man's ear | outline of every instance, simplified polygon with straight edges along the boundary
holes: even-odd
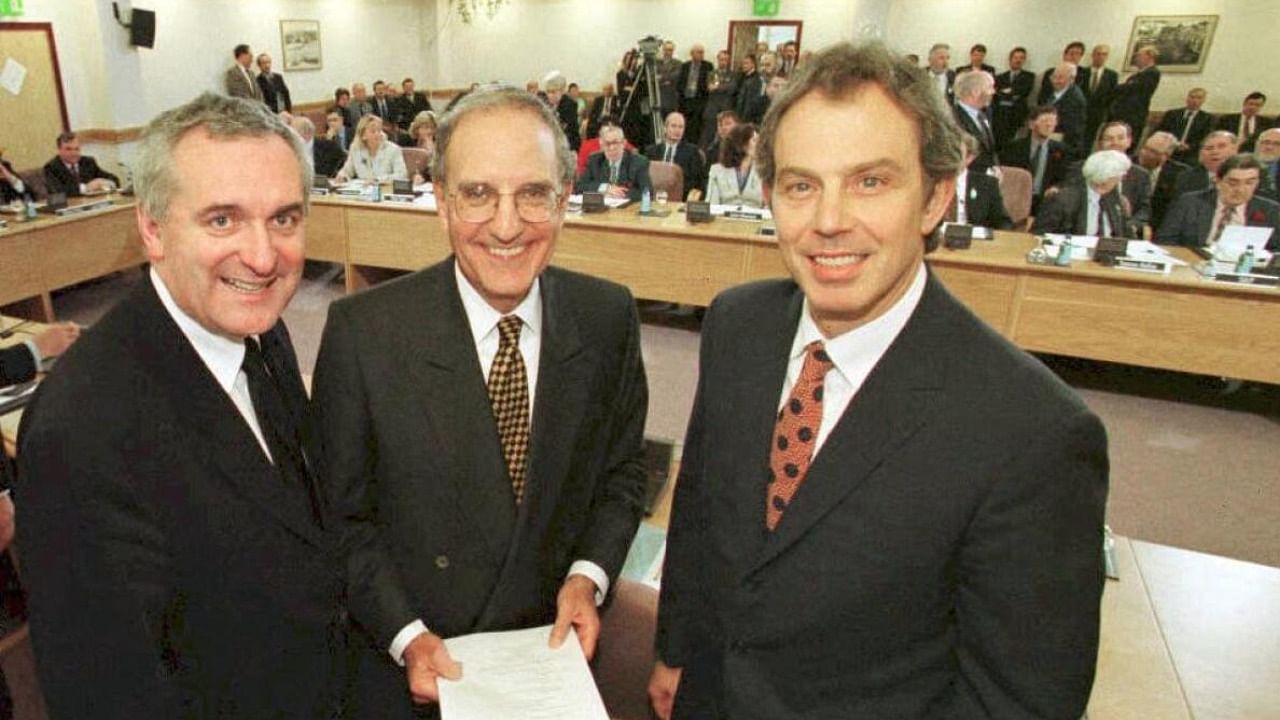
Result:
[[[939,180],[934,183],[931,194],[925,206],[920,231],[922,235],[931,233],[945,214],[955,193],[956,178],[952,176]]]
[[[136,208],[136,213],[137,224],[147,258],[153,264],[163,260],[165,255],[160,223],[146,212],[140,203]]]

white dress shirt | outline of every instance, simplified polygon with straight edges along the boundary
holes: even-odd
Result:
[[[363,143],[353,141],[346,162],[337,174],[349,179],[376,180],[409,180],[408,173],[401,148],[385,139],[380,145],[376,155],[371,156]]]
[[[1098,237],[1110,237],[1112,234],[1106,214],[1102,212],[1100,203],[1102,196],[1091,187],[1087,185],[1087,217],[1085,229],[1086,234]]]
[[[817,340],[824,340],[826,351],[833,363],[824,380],[822,418],[814,446],[815,457],[849,404],[913,314],[923,295],[928,273],[922,262],[905,294],[880,317],[833,338],[825,338],[812,318],[809,302],[805,299],[790,355],[786,376],[778,404],[778,410],[786,403],[803,367],[806,345]]]
[[[152,266],[149,272],[151,281],[162,304],[212,375],[217,383],[227,394],[250,428],[267,458],[271,460],[270,451],[260,428],[249,391],[247,377],[241,369],[245,353],[245,347],[242,341],[235,341],[212,332],[201,325],[178,306],[163,281]]]
[[[967,187],[967,179],[968,169],[962,167],[956,177],[955,203],[956,209],[956,223],[961,224],[968,224],[966,200],[968,188]]]
[[[500,346],[499,322],[505,315],[517,315],[522,321],[519,348],[526,369],[531,419],[536,400],[536,381],[538,374],[543,323],[540,279],[535,279],[527,295],[511,313],[502,313],[493,308],[480,294],[463,274],[455,261],[455,278],[483,374],[487,380]],[[592,561],[578,560],[572,563],[566,577],[582,574],[596,585],[595,601],[598,607],[602,602],[609,588],[609,579],[603,569]],[[429,630],[420,618],[405,626],[392,640],[388,652],[397,663],[403,665],[403,653],[411,641]]]

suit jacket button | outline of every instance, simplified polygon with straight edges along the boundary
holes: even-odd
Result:
[[[450,563],[449,559],[447,555],[439,555],[435,557],[434,562],[435,565],[438,569],[443,570],[448,568]]]

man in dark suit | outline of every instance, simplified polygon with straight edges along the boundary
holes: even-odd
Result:
[[[1264,130],[1271,127],[1271,121],[1259,114],[1266,102],[1267,98],[1265,94],[1256,91],[1248,94],[1243,101],[1241,112],[1225,114],[1218,117],[1215,128],[1233,133],[1238,138],[1238,147],[1240,152],[1252,152],[1255,146],[1258,135]]]
[[[1079,70],[1079,66],[1085,52],[1085,44],[1080,41],[1072,41],[1065,46],[1061,58],[1061,62],[1072,65],[1071,75],[1076,86],[1084,86],[1085,74]],[[1055,89],[1051,79],[1058,66],[1048,67],[1041,77],[1036,103],[1042,105],[1050,102],[1050,98],[1053,94]]]
[[[400,121],[398,101],[390,96],[385,81],[377,80],[374,84],[374,96],[371,102],[371,112],[383,120],[384,124],[394,124],[398,125]]]
[[[398,113],[402,123],[408,124],[412,122],[420,112],[433,110],[426,93],[415,90],[415,81],[411,78],[405,78],[402,82],[402,94],[397,99],[399,108]]]
[[[965,131],[961,133],[964,149],[964,169],[957,174],[954,195],[944,218],[948,222],[956,222],[1002,230],[1012,228],[1013,224],[1004,203],[998,180],[985,172],[975,170],[972,166],[980,147],[978,141]]]
[[[645,149],[644,154],[650,161],[674,163],[681,168],[684,180],[684,197],[694,190],[705,190],[706,182],[706,164],[699,149],[695,146],[683,140],[685,133],[685,119],[682,113],[674,112],[668,115],[664,125],[665,129],[663,141],[649,146]]]
[[[299,283],[304,262],[304,223],[311,172],[298,138],[259,102],[207,93],[152,120],[142,136],[137,178],[138,224],[151,268],[148,276],[67,353],[28,406],[19,437],[19,533],[39,678],[50,718],[332,718],[345,683],[341,580],[335,548],[325,533],[317,477],[324,465],[309,422],[305,392],[281,313]],[[162,168],[177,182],[160,182]]]
[[[1151,225],[1151,205],[1152,183],[1150,175],[1144,167],[1136,163],[1132,163],[1124,175],[1118,189],[1126,201],[1127,210],[1134,222],[1142,229]],[[1129,156],[1132,143],[1132,133],[1128,125],[1120,121],[1109,121],[1101,127],[1094,150],[1113,150]]]
[[[1262,166],[1262,176],[1258,191],[1259,195],[1273,200],[1280,201],[1280,128],[1273,127],[1263,131],[1259,135],[1256,145],[1256,156]]]
[[[67,322],[52,325],[43,332],[27,340],[21,344],[0,348],[0,388],[29,381],[36,376],[41,362],[45,359],[60,356],[77,340],[80,334],[79,326],[73,323]]]
[[[779,252],[792,277],[733,288],[715,299],[703,323],[699,379],[674,501],[659,607],[656,666],[649,692],[661,718],[949,718],[1080,717],[1089,698],[1097,652],[1107,458],[1103,426],[1073,392],[1037,361],[1011,345],[959,303],[925,265],[926,236],[944,214],[961,161],[957,132],[935,90],[899,56],[878,45],[838,44],[814,55],[810,72],[780,98],[759,143],[761,173],[777,223]],[[867,167],[888,167],[895,193],[870,204],[849,196],[848,187]],[[876,143],[849,143],[846,138],[875,136]]]
[[[33,190],[18,174],[7,160],[0,159],[0,204],[6,205],[19,200],[35,200]]]
[[[300,115],[292,119],[291,126],[303,141],[306,155],[312,159],[315,176],[320,177],[334,177],[345,161],[346,155],[341,149],[337,141],[315,135],[314,125],[308,117]]]
[[[578,119],[578,106],[576,101],[566,93],[568,85],[567,79],[557,71],[553,71],[544,78],[545,100],[559,120],[562,130],[566,137],[570,149],[576,153],[581,144],[581,140]]]
[[[1092,142],[1098,130],[1106,120],[1107,111],[1110,104],[1111,94],[1118,83],[1118,73],[1105,66],[1110,52],[1110,47],[1104,44],[1094,45],[1091,54],[1091,64],[1080,69],[1084,79],[1081,85],[1087,104],[1087,113],[1086,134],[1087,142]]]
[[[634,299],[622,286],[548,266],[564,216],[574,166],[555,118],[539,99],[518,90],[473,92],[442,119],[432,176],[441,189],[440,219],[455,254],[443,263],[332,304],[318,357],[314,392],[330,462],[332,496],[349,572],[351,614],[361,634],[354,718],[410,718],[412,698],[422,703],[437,698],[436,676],[456,677],[457,668],[440,638],[554,623],[550,643],[560,645],[571,624],[589,658],[601,627],[596,608],[613,585],[639,521],[644,487],[643,436],[647,397]]]
[[[593,99],[588,111],[586,138],[591,139],[598,137],[600,128],[606,119],[612,118],[616,125],[622,105],[621,99],[617,96],[614,84],[609,81],[602,85],[601,93]]]
[[[229,96],[262,101],[261,89],[255,80],[250,67],[253,56],[248,44],[237,44],[233,50],[234,64],[224,72],[224,90]]]
[[[990,168],[1000,164],[994,133],[988,114],[991,101],[995,93],[994,80],[989,72],[981,71],[972,71],[961,74],[954,86],[955,95],[954,116],[960,128],[976,140],[978,145],[977,154],[973,159],[971,167],[975,172],[984,173]]]
[[[626,141],[622,128],[607,124],[600,132],[601,151],[591,155],[583,172],[577,179],[574,192],[601,192],[612,198],[627,198],[633,201],[640,200],[644,192],[652,189],[648,168],[649,160],[643,155],[625,150]]]
[[[769,101],[764,93],[769,79],[757,71],[755,55],[747,54],[742,61],[742,73],[737,94],[735,111],[741,121],[759,124],[763,119]]]
[[[1178,146],[1178,138],[1168,132],[1158,131],[1151,134],[1143,144],[1139,152],[1139,162],[1148,173],[1151,179],[1152,192],[1150,196],[1151,210],[1151,218],[1149,226],[1153,231],[1159,228],[1168,209],[1176,197],[1174,193],[1178,176],[1187,166],[1172,159],[1173,150]]]
[[[971,47],[969,54],[969,64],[955,67],[955,71],[958,76],[967,72],[976,71],[982,71],[994,76],[995,74],[995,68],[985,63],[985,58],[988,52],[985,44],[977,43]]]
[[[364,83],[352,83],[349,101],[344,110],[347,117],[347,125],[354,129],[363,116],[374,113],[373,106]]]
[[[1219,168],[1223,162],[1237,154],[1237,139],[1233,133],[1223,130],[1214,130],[1202,141],[1198,154],[1198,163],[1180,174],[1176,182],[1174,194],[1175,199],[1186,193],[1212,188],[1215,184]]]
[[[1262,166],[1250,153],[1231,156],[1218,167],[1216,187],[1185,194],[1179,197],[1170,209],[1156,235],[1157,243],[1198,247],[1215,244],[1227,225],[1242,225],[1272,228],[1272,232],[1267,244],[1269,250],[1280,251],[1280,203],[1255,195],[1260,182]]]
[[[43,167],[47,192],[51,194],[56,193],[64,193],[69,197],[79,196],[87,193],[107,191],[120,187],[120,182],[117,176],[102,169],[92,156],[82,155],[80,143],[76,134],[72,132],[63,132],[57,138],[57,156],[49,160]]]
[[[1032,213],[1034,214],[1046,190],[1058,184],[1066,177],[1070,164],[1070,153],[1064,144],[1051,137],[1058,122],[1056,109],[1051,105],[1042,105],[1033,109],[1028,119],[1029,132],[1026,136],[1010,143],[1001,153],[1002,164],[1025,169],[1032,174]]]
[[[1063,142],[1074,156],[1080,158],[1087,154],[1089,143],[1086,138],[1087,110],[1087,102],[1080,87],[1072,81],[1073,66],[1067,63],[1061,63],[1049,78],[1052,89],[1048,102],[1055,107],[1058,117],[1057,132],[1061,133]]]
[[[1132,129],[1135,137],[1141,137],[1147,124],[1151,99],[1160,83],[1160,71],[1156,64],[1158,53],[1154,46],[1145,46],[1138,49],[1134,55],[1134,62],[1139,69],[1114,88],[1111,94],[1111,101],[1108,119],[1125,121]]]
[[[1177,146],[1172,158],[1180,163],[1187,164],[1195,163],[1200,144],[1213,127],[1214,120],[1211,114],[1201,109],[1207,96],[1207,91],[1202,88],[1194,88],[1187,93],[1184,108],[1170,109],[1164,113],[1156,130],[1170,133],[1178,142]]]
[[[931,48],[928,56],[926,70],[933,86],[945,100],[948,105],[953,104],[955,99],[953,86],[956,78],[956,72],[948,67],[950,60],[950,46],[944,43],[936,43]]]
[[[1120,192],[1119,185],[1132,162],[1122,152],[1111,150],[1094,152],[1085,162],[1078,177],[1057,187],[1054,193],[1047,196],[1035,215],[1032,233],[1054,233],[1108,237],[1142,238],[1139,226],[1133,219],[1127,200]]]
[[[703,116],[709,94],[709,84],[714,68],[710,62],[705,60],[705,47],[700,44],[693,44],[690,50],[690,60],[682,64],[676,85],[679,98],[679,110],[684,116],[687,127],[686,134],[695,142],[701,137]]]
[[[1026,58],[1026,50],[1022,47],[1015,47],[1009,54],[1009,69],[995,77],[996,96],[993,107],[993,127],[996,137],[997,147],[1003,147],[1012,141],[1018,130],[1023,127],[1028,113],[1027,103],[1033,89],[1035,78],[1033,73],[1023,69]]]
[[[257,58],[257,63],[259,70],[256,80],[261,92],[263,102],[274,112],[278,113],[282,111],[292,112],[292,106],[290,94],[282,76],[278,73],[272,72],[272,59],[268,53],[261,53]]]

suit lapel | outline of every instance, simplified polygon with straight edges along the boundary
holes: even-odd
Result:
[[[756,558],[752,570],[759,569],[800,540],[809,530],[848,496],[866,483],[875,470],[925,424],[932,406],[943,390],[945,368],[941,361],[949,331],[944,304],[950,299],[940,284],[930,274],[924,294],[911,318],[865,381],[814,458],[806,478],[777,527]],[[762,516],[764,499],[763,487],[756,497]]]
[[[439,441],[441,479],[426,477],[426,482],[449,482],[460,515],[470,520],[476,536],[488,544],[493,560],[503,562],[510,544],[515,520],[515,503],[480,363],[454,276],[454,260],[450,259],[426,271],[419,279],[422,297],[417,304],[423,315],[431,313],[430,321],[422,320],[413,336],[406,338],[403,351],[422,361],[407,363],[425,422]]]
[[[267,458],[249,426],[162,305],[150,281],[144,281],[129,302],[138,303],[140,332],[146,335],[145,347],[152,352],[143,359],[150,375],[156,378],[157,386],[170,389],[171,416],[177,419],[181,434],[199,440],[182,447],[181,452],[205,452],[208,461],[237,494],[275,518],[298,535],[318,546],[323,542],[322,532],[311,513],[304,489],[286,487],[276,469]]]

